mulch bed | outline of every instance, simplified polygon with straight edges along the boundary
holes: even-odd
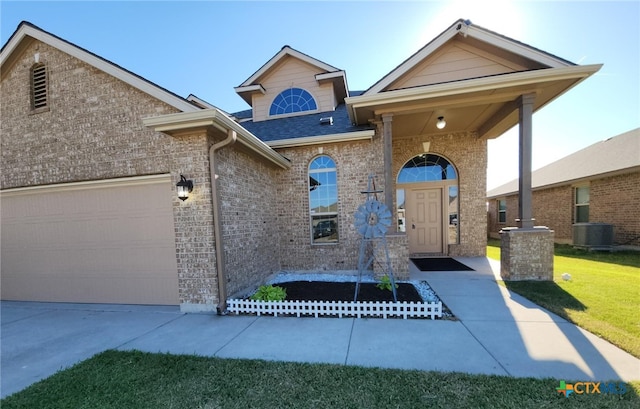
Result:
[[[354,301],[356,282],[293,281],[274,284],[275,286],[279,286],[285,288],[287,293],[286,300],[338,301]],[[376,288],[376,283],[361,283],[357,301],[384,301],[393,302],[393,293],[389,290]],[[398,283],[396,291],[398,302],[424,302],[413,285],[409,283]]]

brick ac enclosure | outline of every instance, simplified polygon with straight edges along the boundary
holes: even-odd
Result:
[[[171,174],[174,192],[172,196],[179,283],[179,299],[182,304],[206,305],[217,302],[217,292],[211,198],[210,194],[206,135],[193,135],[176,138],[144,128],[142,121],[144,117],[175,113],[176,109],[69,55],[38,41],[33,41],[7,71],[2,72],[0,123],[1,142],[0,185],[1,189],[157,174]],[[30,73],[35,53],[39,53],[40,61],[47,65],[48,77],[49,110],[32,114],[30,100]],[[182,173],[194,181],[196,187],[189,201],[183,204],[175,195],[175,185]]]
[[[588,182],[582,182],[579,186],[590,185],[589,222],[600,223],[608,223],[614,225],[614,244],[640,244],[640,214],[637,209],[637,204],[640,200],[640,172],[636,171],[625,174],[595,179]],[[533,202],[533,216],[536,220],[536,225],[544,225],[555,231],[555,241],[559,243],[573,243],[574,205],[574,185],[565,185],[563,186],[534,190],[532,198]],[[488,232],[490,237],[499,238],[498,232],[505,227],[514,226],[517,215],[518,198],[516,194],[505,196],[507,203],[507,223],[497,223],[497,199],[489,199],[488,220]]]

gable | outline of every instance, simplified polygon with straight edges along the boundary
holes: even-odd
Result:
[[[0,72],[4,79],[4,73],[8,71],[19,57],[34,41],[38,41],[61,51],[109,75],[114,77],[143,92],[181,111],[195,111],[200,109],[185,99],[115,64],[71,43],[45,31],[27,22],[22,22],[4,46],[0,52]]]
[[[496,75],[541,68],[539,64],[503,50],[488,46],[477,41],[470,41],[462,37],[452,39],[430,55],[425,58],[383,89],[384,91],[421,86]]]
[[[348,96],[348,89],[345,72],[296,50],[288,46],[284,46],[278,53],[239,86],[234,89],[252,108],[254,122],[283,117],[283,115],[269,115],[270,107],[274,100],[279,94],[288,89],[299,88],[306,97],[312,96],[314,109],[306,112],[310,113],[331,111]],[[294,112],[286,116],[305,114],[304,112]]]
[[[269,112],[274,99],[282,92],[291,88],[299,88],[309,93],[315,101],[317,109],[310,111],[297,113],[302,114],[329,111],[333,110],[337,104],[333,83],[326,81],[321,82],[316,79],[317,75],[325,73],[314,66],[297,58],[287,55],[276,63],[260,80],[260,85],[264,92],[252,93],[251,104],[253,108],[253,121],[260,121],[273,118]]]
[[[396,82],[403,78],[411,78],[410,72],[417,73],[425,69],[429,59],[433,57],[438,58],[444,51],[446,55],[451,46],[464,44],[469,46],[466,50],[472,54],[476,54],[506,67],[516,64],[528,70],[536,70],[542,68],[556,68],[574,66],[571,62],[473,24],[467,20],[458,20],[446,30],[382,78],[367,90],[363,95],[371,95],[381,92],[400,88]],[[482,70],[474,73],[473,69],[479,61],[473,61],[473,59],[468,61],[467,73],[472,75],[479,74]],[[453,81],[476,78],[479,76],[464,76],[460,71],[458,76],[452,75]],[[432,85],[442,82],[429,82],[422,84],[420,80],[413,82],[420,85]],[[434,67],[434,71],[444,74],[441,67]],[[514,67],[513,71],[501,72],[502,74],[517,71]],[[455,62],[456,56],[450,56]]]

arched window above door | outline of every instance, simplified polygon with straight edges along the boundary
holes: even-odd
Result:
[[[425,153],[416,156],[409,160],[403,167],[398,174],[397,183],[415,183],[436,181],[451,180],[457,179],[457,174],[455,168],[450,164],[448,160],[438,155]]]

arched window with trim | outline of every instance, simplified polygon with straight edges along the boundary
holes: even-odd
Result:
[[[322,155],[313,159],[308,167],[310,223],[312,243],[317,244],[337,243],[339,235],[338,226],[338,201],[337,172],[336,165],[333,159],[326,155]]]
[[[47,69],[45,65],[41,63],[34,65],[31,69],[31,110],[41,110],[48,107],[48,78]]]
[[[448,192],[448,200],[444,205],[448,207],[448,221],[449,229],[448,240],[449,244],[455,244],[459,242],[459,203],[458,178],[457,172],[454,166],[445,158],[436,154],[423,153],[414,157],[407,161],[398,174],[397,181],[398,187],[396,191],[397,212],[398,222],[398,232],[406,232],[405,205],[405,188],[401,185],[405,185],[424,183],[431,183],[442,188],[446,198]]]
[[[283,91],[274,98],[270,108],[269,115],[280,115],[300,112],[317,110],[317,105],[315,100],[309,92],[300,88],[290,88]]]

